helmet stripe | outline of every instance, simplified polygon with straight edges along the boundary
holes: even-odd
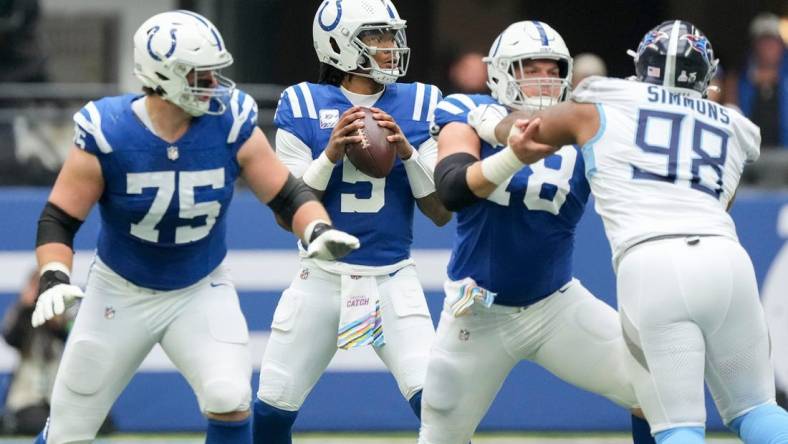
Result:
[[[548,46],[549,44],[548,38],[545,30],[543,27],[541,22],[537,21],[532,21],[532,22],[537,29],[540,35],[543,47],[544,46]]]
[[[495,57],[497,54],[503,35],[503,33],[499,35],[494,44],[494,49],[492,53],[492,57]]]
[[[179,10],[175,11],[190,16],[196,19],[209,28],[210,31],[214,37],[216,41],[219,51],[223,50],[223,47],[221,39],[218,34],[216,29],[212,26],[200,15],[188,10]]]
[[[209,27],[208,23],[206,22],[202,16],[191,11],[185,10],[179,10],[175,12],[177,12],[185,14],[190,16],[196,19],[202,23],[207,27]]]
[[[672,27],[666,56],[664,77],[663,78],[663,86],[667,87],[671,87],[675,86],[676,59],[681,22],[680,20],[675,20]]]
[[[215,29],[214,30],[212,27],[211,32],[215,39],[218,46],[219,51],[223,50],[223,46],[220,38],[218,34]]]

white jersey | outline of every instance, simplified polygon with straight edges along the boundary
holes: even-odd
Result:
[[[703,234],[724,236],[737,240],[734,224],[726,209],[736,190],[745,163],[756,161],[759,155],[760,129],[736,111],[701,98],[699,94],[676,93],[657,85],[627,80],[592,77],[583,81],[574,92],[573,101],[596,104],[600,117],[600,130],[583,148],[587,175],[596,203],[596,210],[602,218],[616,265],[621,254],[634,244],[656,236],[676,234]]]

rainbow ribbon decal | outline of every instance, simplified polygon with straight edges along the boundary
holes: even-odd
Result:
[[[380,301],[376,302],[374,311],[368,313],[358,319],[344,325],[338,329],[338,335],[337,346],[338,348],[347,350],[368,345],[379,347],[385,344],[382,327],[382,320],[380,308]]]

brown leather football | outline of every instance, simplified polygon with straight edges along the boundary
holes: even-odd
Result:
[[[357,129],[358,133],[363,139],[363,143],[353,143],[345,145],[345,151],[348,158],[355,167],[366,175],[376,178],[385,178],[393,168],[397,155],[396,146],[387,140],[387,136],[394,134],[391,130],[379,126],[370,109],[361,107],[361,111],[365,112],[364,127]]]

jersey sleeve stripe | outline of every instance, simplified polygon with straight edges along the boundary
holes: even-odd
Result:
[[[450,96],[450,97],[458,101],[464,105],[469,111],[474,109],[478,106],[477,105],[471,98],[464,94],[454,94]]]
[[[596,106],[600,120],[600,125],[596,134],[582,146],[581,151],[583,155],[585,166],[585,173],[587,178],[593,177],[597,171],[595,159],[595,154],[593,149],[593,145],[600,140],[604,133],[607,125],[605,112],[601,104],[596,104]]]
[[[412,120],[417,120],[415,121],[421,120],[421,116],[425,91],[425,85],[417,82],[416,85],[416,91],[414,107],[413,111]]]
[[[306,82],[303,82],[297,85],[302,92],[307,109],[308,117],[312,119],[317,119],[317,115],[315,107],[313,98]]]
[[[290,105],[292,112],[294,118],[299,118],[303,117],[300,104],[294,87],[290,86],[292,87],[287,88],[285,92],[286,92]]]
[[[85,110],[89,113],[90,121],[84,119],[84,115],[77,113],[75,116],[75,121],[83,126],[85,130],[93,136],[99,149],[103,153],[107,154],[113,151],[111,146],[106,139],[101,128],[101,116],[99,111],[94,102],[91,101],[85,106]],[[77,119],[79,118],[83,119],[83,124]]]
[[[442,110],[454,115],[458,115],[463,114],[464,110],[448,101],[444,100],[439,103],[436,108],[438,110]]]
[[[434,120],[434,115],[435,109],[437,105],[439,96],[439,92],[438,88],[434,86],[430,86],[430,93],[429,104],[427,114],[427,121],[431,121]]]
[[[240,130],[254,108],[256,104],[253,98],[251,98],[248,94],[244,94],[243,99],[243,103],[240,107],[240,112],[239,109],[239,100],[240,92],[235,90],[231,98],[231,111],[233,118],[233,123],[227,139],[227,143],[235,143],[239,135]]]

